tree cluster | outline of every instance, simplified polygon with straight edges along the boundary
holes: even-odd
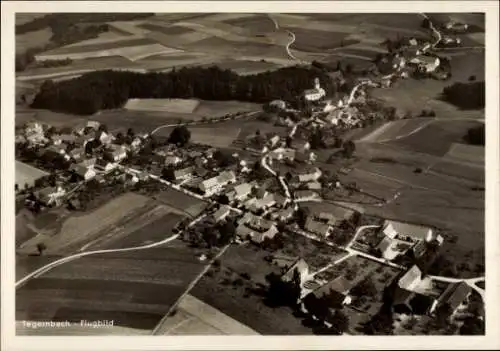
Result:
[[[481,109],[485,107],[485,81],[479,81],[481,82],[474,81],[476,82],[460,83],[455,83],[452,85],[444,88],[442,94],[442,99],[460,108],[465,110],[476,109]]]
[[[484,146],[485,144],[485,126],[486,125],[482,124],[480,126],[474,127],[469,129],[465,138],[467,142],[473,145],[480,145]]]
[[[292,104],[297,104],[297,96],[301,95],[303,91],[311,86],[314,78],[318,77],[327,91],[334,92],[333,84],[326,73],[315,68],[309,68],[296,66],[283,68],[275,71],[243,76],[214,66],[209,68],[199,67],[184,68],[166,73],[158,72],[140,73],[108,70],[91,72],[74,79],[57,82],[45,82],[32,103],[32,107],[85,115],[92,114],[100,110],[121,108],[129,98],[195,98],[220,101],[235,100],[263,103],[280,98]]]

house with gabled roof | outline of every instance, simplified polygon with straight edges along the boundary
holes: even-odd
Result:
[[[305,230],[322,237],[327,237],[331,234],[332,228],[332,226],[326,223],[321,222],[315,219],[314,216],[309,216],[306,220],[306,222],[304,228]]]
[[[37,197],[40,202],[45,205],[48,206],[55,204],[58,205],[61,199],[66,193],[65,189],[60,186],[55,186],[57,187],[47,187],[38,191],[36,194]]]
[[[349,292],[353,287],[353,282],[348,280],[344,276],[340,276],[322,285],[311,292],[304,297],[303,301],[303,305],[307,308],[309,301],[314,300],[322,299],[326,299],[333,305],[341,306],[344,305],[348,305],[352,302],[352,298],[349,294]]]
[[[96,168],[105,172],[108,172],[114,169],[118,166],[117,163],[111,162],[104,159],[98,159],[95,164],[95,166]]]
[[[227,205],[222,205],[218,210],[214,212],[212,216],[216,222],[219,222],[223,220],[229,215],[231,211],[231,207]]]
[[[309,266],[306,261],[302,258],[298,258],[294,263],[287,268],[281,278],[282,282],[291,282],[297,277],[300,283],[300,287],[309,278],[310,274]]]
[[[71,171],[78,176],[85,180],[91,179],[92,178],[96,176],[96,173],[92,166],[90,167],[80,163],[81,164],[75,164],[71,165],[70,170]]]
[[[436,241],[442,244],[444,238],[440,235],[435,233],[431,228],[407,223],[390,220],[386,220],[383,225],[383,230],[384,235],[392,239],[396,239],[408,241],[423,241],[427,242]]]
[[[414,265],[400,278],[398,282],[398,286],[402,289],[410,291],[416,290],[418,287],[422,282],[423,274],[419,267],[416,265]]]
[[[472,288],[464,281],[456,283],[451,283],[446,289],[440,296],[432,307],[430,312],[434,313],[439,306],[446,305],[450,308],[451,316],[453,316],[459,309],[467,304],[469,296],[472,292]]]
[[[187,180],[193,177],[194,168],[195,167],[192,166],[188,167],[180,169],[174,171],[174,176],[176,180]]]

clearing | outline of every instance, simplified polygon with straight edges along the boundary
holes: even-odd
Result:
[[[201,214],[208,205],[207,202],[200,200],[181,191],[170,188],[158,193],[154,198],[161,203],[169,206],[176,209],[179,213],[186,214],[194,218]]]
[[[114,326],[145,330],[152,330],[202,268],[201,264],[196,260],[191,250],[172,242],[166,247],[123,253],[112,253],[85,257],[59,266],[41,277],[32,280],[18,290],[16,295],[16,320],[66,320],[78,322],[82,319],[91,320],[114,320]]]
[[[139,210],[146,210],[146,212],[153,210],[155,206],[149,198],[133,193],[126,193],[112,200],[89,213],[79,214],[71,214],[48,221],[46,225],[42,227],[38,227],[39,234],[34,238],[24,243],[18,251],[21,254],[29,254],[38,252],[36,246],[39,242],[44,242],[47,248],[45,252],[48,254],[71,252],[84,243],[111,231],[118,229],[117,223],[129,216],[136,216]]]
[[[42,170],[29,165],[20,161],[16,161],[15,174],[15,180],[20,189],[24,188],[26,184],[33,187],[35,180],[50,174]]]
[[[128,110],[135,111],[135,110],[142,111],[170,112],[177,113],[184,113],[188,114],[193,112],[199,104],[199,100],[189,99],[129,99],[125,105],[124,108]]]
[[[254,335],[259,334],[250,328],[193,296],[188,294],[180,302],[174,315],[165,319],[158,330],[158,335]]]
[[[46,28],[40,30],[26,33],[20,35],[16,35],[15,40],[16,50],[16,54],[20,54],[25,52],[30,49],[37,48],[41,48],[48,44],[49,44],[51,38],[53,33],[50,28]]]

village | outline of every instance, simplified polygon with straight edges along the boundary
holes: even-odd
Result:
[[[113,135],[104,124],[93,121],[71,128],[58,128],[31,121],[16,131],[16,173],[33,175],[16,179],[17,206],[29,208],[35,213],[42,213],[48,208],[63,206],[76,210],[85,210],[91,200],[90,192],[96,198],[113,189],[147,190],[152,194],[161,186],[167,186],[209,203],[202,219],[190,227],[185,221],[175,227],[184,240],[198,246],[211,248],[220,244],[253,245],[260,249],[284,247],[284,233],[290,233],[330,246],[333,252],[342,253],[338,258],[319,268],[302,256],[281,262],[282,275],[270,282],[270,294],[299,305],[302,312],[310,315],[334,334],[346,333],[341,312],[343,307],[354,310],[387,309],[399,315],[401,328],[411,329],[422,317],[436,322],[435,327],[453,331],[462,323],[464,316],[480,314],[479,319],[485,318],[470,300],[473,294],[485,295],[475,280],[465,280],[429,275],[425,272],[438,253],[444,239],[438,229],[381,218],[367,218],[361,206],[350,208],[334,202],[335,193],[360,191],[359,186],[344,183],[318,163],[315,143],[327,143],[338,150],[339,158],[348,159],[357,151],[353,141],[339,139],[338,132],[367,126],[370,119],[385,118],[375,111],[366,112],[367,89],[387,88],[399,79],[425,78],[448,79],[450,74],[446,59],[429,53],[436,44],[457,45],[461,43],[452,37],[439,35],[436,43],[420,42],[414,38],[401,39],[393,53],[377,58],[382,76],[369,75],[360,79],[350,92],[337,102],[327,99],[328,93],[317,78],[302,96],[305,107],[299,110],[280,100],[270,101],[264,108],[279,116],[280,123],[289,129],[287,135],[257,131],[245,139],[241,152],[224,150],[205,145],[189,143],[190,133],[185,124],[176,125],[166,141],[150,133],[135,133],[132,129]],[[337,274],[327,274],[342,265],[349,266],[356,258],[373,268],[351,273],[349,268],[338,270]],[[388,326],[380,312],[368,323],[373,333]],[[388,269],[387,277],[374,281],[378,274]],[[201,261],[212,259],[208,252],[197,257]],[[325,206],[303,207],[303,203],[315,203]],[[380,199],[380,207],[392,199]],[[42,243],[38,249],[43,256],[44,247]]]

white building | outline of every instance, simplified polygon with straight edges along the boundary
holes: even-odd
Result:
[[[206,196],[210,196],[215,194],[221,191],[223,187],[227,186],[228,184],[236,182],[236,175],[231,171],[224,171],[217,176],[207,179],[200,183],[199,187],[201,191],[205,193]]]
[[[309,89],[304,92],[304,98],[309,101],[317,101],[324,97],[326,94],[325,90],[320,86],[320,82],[318,78],[315,78],[314,83],[314,87],[313,89]]]
[[[213,217],[217,223],[218,222],[223,220],[230,214],[231,210],[230,207],[226,205],[222,205],[217,211],[213,213]]]
[[[96,176],[96,173],[92,166],[87,166],[83,164],[73,164],[70,169],[76,174],[85,180],[88,180]]]
[[[437,57],[422,55],[420,55],[410,60],[410,63],[417,65],[418,67],[427,73],[433,72],[434,71],[439,67],[440,63],[440,59]]]
[[[56,186],[58,187],[50,187],[40,190],[37,195],[39,201],[48,206],[53,204],[57,204],[59,201],[66,193],[65,189],[60,186]]]

